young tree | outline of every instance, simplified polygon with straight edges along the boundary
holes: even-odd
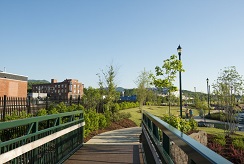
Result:
[[[137,95],[137,99],[139,102],[139,108],[142,109],[142,107],[147,97],[148,89],[150,86],[151,79],[150,78],[150,72],[148,72],[144,69],[139,75],[137,78],[136,82],[135,82],[137,85],[137,91],[136,89]]]
[[[217,80],[212,86],[213,86],[215,95],[217,95],[221,105],[222,106],[224,107],[225,115],[226,113],[225,121],[227,122],[226,126],[226,130],[227,136],[234,133],[235,129],[235,114],[234,107],[236,102],[235,100],[235,96],[241,94],[243,90],[243,79],[241,75],[237,72],[235,66],[230,66],[232,67],[225,67],[223,71],[222,69],[221,72]]]
[[[117,85],[115,84],[115,80],[117,72],[114,67],[115,66],[111,65],[107,67],[107,70],[102,70],[102,74],[103,76],[101,78],[100,74],[96,74],[99,76],[99,81],[100,93],[102,93],[103,101],[104,104],[106,104],[105,111],[107,111],[111,112],[113,116],[117,112],[113,109],[115,109],[114,104],[119,98],[120,95],[116,90]]]
[[[170,114],[171,98],[170,96],[172,92],[177,91],[177,87],[173,85],[174,80],[175,82],[176,75],[179,71],[184,72],[184,69],[182,68],[182,64],[181,60],[178,60],[176,55],[172,55],[169,59],[166,59],[161,67],[157,66],[155,68],[156,75],[151,75],[153,82],[154,85],[159,88],[166,88],[168,89],[168,93],[169,111],[169,116]],[[163,78],[163,79],[161,78],[162,76]]]

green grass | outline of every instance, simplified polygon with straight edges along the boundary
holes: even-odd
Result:
[[[147,111],[152,114],[160,117],[166,114],[169,114],[169,107],[167,106],[143,106],[143,110]],[[122,110],[119,112],[129,112],[131,115],[130,119],[135,122],[138,126],[140,126],[142,115],[139,108],[131,108],[129,109]],[[174,106],[172,107],[171,108],[170,113],[173,115],[178,116],[180,115],[179,108]],[[194,115],[198,115],[198,111],[194,109],[193,108],[193,113]],[[183,108],[182,115],[185,116],[185,108]]]

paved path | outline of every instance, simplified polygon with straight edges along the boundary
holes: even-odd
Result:
[[[143,157],[143,150],[141,144],[139,141],[139,137],[142,131],[141,127],[135,127],[133,128],[128,128],[117,130],[106,132],[95,136],[86,143],[76,152],[67,160],[63,164],[80,164],[78,163],[87,164],[105,164],[109,163],[120,164],[144,164]]]
[[[96,136],[95,136],[87,142],[85,143],[88,144],[123,144],[123,145],[125,144],[129,145],[127,144],[140,144],[139,141],[139,137],[142,131],[141,127],[134,127],[132,128],[127,128],[111,131],[100,134]]]
[[[215,120],[201,118],[200,116],[195,116],[194,119],[195,121],[200,122],[205,122],[211,124],[217,123],[220,124],[224,124],[226,123],[221,121]],[[244,125],[242,124],[236,124],[236,128],[237,127],[240,129],[238,130],[244,132]]]

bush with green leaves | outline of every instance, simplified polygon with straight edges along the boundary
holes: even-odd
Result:
[[[132,108],[139,107],[139,103],[137,102],[123,102],[119,103],[120,106],[120,110]]]
[[[244,143],[243,138],[234,138],[232,143],[235,148],[238,148],[244,150]]]
[[[85,110],[84,113],[85,125],[85,129],[84,136],[86,137],[90,132],[105,128],[108,124],[108,122],[106,116],[104,114],[98,113],[94,110],[96,109],[88,109],[90,110]]]
[[[32,114],[29,114],[25,111],[18,111],[16,110],[11,113],[12,114],[7,114],[5,117],[5,121],[7,121],[21,119],[32,117]]]
[[[215,136],[214,141],[216,143],[222,146],[224,146],[226,143],[225,136],[223,135],[217,135],[219,136]]]
[[[44,116],[48,114],[47,110],[43,108],[39,110],[38,111],[36,114],[36,116]]]
[[[186,133],[192,130],[195,130],[197,127],[197,122],[193,119],[189,119],[189,120],[178,117],[173,115],[169,116],[170,115],[164,115],[162,118],[162,120],[166,122],[177,129],[183,132],[184,133]]]

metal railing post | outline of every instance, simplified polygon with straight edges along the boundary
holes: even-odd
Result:
[[[163,132],[163,142],[162,142],[164,150],[169,154],[170,154],[170,141],[168,136]]]

